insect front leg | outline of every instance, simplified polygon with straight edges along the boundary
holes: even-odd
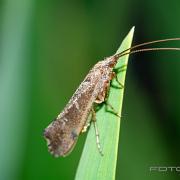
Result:
[[[119,86],[114,85],[112,81],[111,82],[110,86],[118,89],[123,89],[124,87],[124,86],[119,80],[116,73],[114,72],[113,71],[113,75],[115,79]]]
[[[102,157],[103,155],[102,148],[101,147],[99,137],[99,133],[96,120],[96,113],[94,109],[94,108],[91,109],[92,115],[92,121],[94,126],[96,138],[96,142],[98,150],[101,155]]]
[[[126,71],[127,67],[127,65],[123,65],[117,68],[114,68],[113,71],[117,74],[121,72],[122,72]]]
[[[117,74],[121,73],[122,72],[126,71],[127,67],[127,65],[124,65],[118,68],[113,69],[113,75],[116,81],[119,85],[118,88],[117,86],[112,83],[114,82],[111,82],[111,87],[117,88],[119,89],[123,89],[124,87],[124,86],[119,80],[117,76]]]

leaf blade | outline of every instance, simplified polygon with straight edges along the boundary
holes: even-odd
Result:
[[[104,106],[96,115],[100,137],[101,145],[103,149],[104,156],[100,156],[97,149],[95,139],[96,139],[93,126],[90,127],[85,144],[81,158],[79,164],[76,175],[76,180],[100,179],[107,180],[111,179],[115,179],[116,166],[117,160],[118,146],[119,138],[120,122],[119,118],[111,113],[107,113]],[[123,99],[123,95],[124,89],[115,89],[111,87],[110,92],[108,99],[108,103],[109,101],[115,109],[118,109],[118,114],[121,114],[122,105]],[[130,47],[132,41],[134,30],[134,26],[127,36],[118,50],[117,53],[122,51]],[[128,63],[128,55],[120,58],[122,59],[117,63],[116,67],[120,67],[123,65]],[[125,80],[126,71],[125,71],[118,74],[118,79],[124,86]],[[119,99],[119,101],[116,100]]]

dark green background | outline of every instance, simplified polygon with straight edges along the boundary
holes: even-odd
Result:
[[[134,44],[152,40],[174,37],[180,37],[180,4],[179,0],[170,1],[164,0],[155,1],[129,0],[114,1],[86,0],[69,1],[57,0],[0,0],[0,7],[0,179],[5,180],[47,180],[73,179],[75,174],[85,138],[83,134],[71,155],[65,158],[54,159],[47,151],[46,144],[42,136],[43,130],[63,108],[88,71],[97,61],[113,54],[117,49],[121,42],[132,26],[135,26]],[[180,110],[180,52],[150,52],[131,56],[127,75],[121,126],[119,154],[117,169],[117,179],[128,180],[138,180],[142,179],[153,180],[175,180],[180,178],[180,172],[149,172],[149,166],[180,166]],[[168,47],[180,46],[179,42],[165,43]],[[162,44],[157,46],[166,47]]]

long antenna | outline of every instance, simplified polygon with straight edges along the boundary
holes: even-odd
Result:
[[[119,53],[119,54],[123,54],[128,51],[131,50],[136,49],[134,48],[141,47],[146,45],[153,44],[162,42],[175,41],[180,41],[180,38],[169,38],[167,39],[157,40],[143,43],[133,46]]]
[[[117,59],[123,56],[130,54],[138,53],[138,52],[153,51],[168,51],[166,50],[173,51],[180,51],[180,48],[145,48],[141,49],[135,50],[128,52],[122,52],[118,54],[115,55],[115,59]]]

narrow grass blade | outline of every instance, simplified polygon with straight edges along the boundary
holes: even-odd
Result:
[[[100,140],[104,156],[101,156],[98,151],[96,145],[96,139],[94,130],[93,126],[90,127],[85,144],[81,158],[79,164],[76,175],[76,180],[92,180],[96,179],[105,180],[114,180],[115,178],[116,167],[117,159],[118,145],[119,139],[120,121],[119,117],[116,116],[111,113],[107,112],[104,107],[97,113],[97,119],[98,127],[100,135]],[[108,100],[109,103],[117,110],[119,115],[121,114],[122,105],[123,99],[123,93],[124,89],[118,89],[111,87],[110,90],[110,94]],[[132,41],[134,30],[134,26],[125,39],[120,47],[117,52],[120,52],[130,47]],[[128,64],[128,56],[123,56],[120,60],[115,68],[121,67]],[[118,73],[118,79],[124,86],[126,71]],[[117,84],[114,80],[112,84]]]

